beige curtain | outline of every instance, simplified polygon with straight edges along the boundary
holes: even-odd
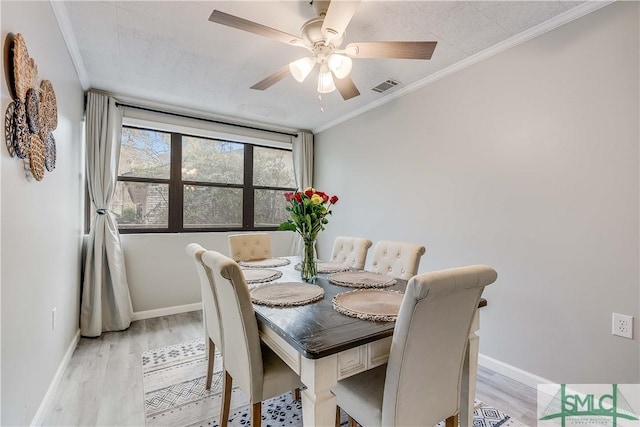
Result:
[[[124,330],[130,326],[132,314],[132,307],[126,275],[123,253],[116,221],[108,209],[115,189],[118,167],[122,126],[122,109],[117,106],[114,99],[102,93],[90,92],[87,95],[86,118],[86,134],[87,148],[86,153],[88,190],[95,214],[86,247],[82,293],[80,324],[82,336],[91,337],[101,336],[102,332]]]
[[[293,143],[293,153],[294,173],[297,187],[300,191],[313,186],[313,164],[314,146],[313,148],[314,135],[309,132],[299,132]],[[291,255],[301,255],[304,247],[302,239],[298,233],[296,233],[292,242]]]

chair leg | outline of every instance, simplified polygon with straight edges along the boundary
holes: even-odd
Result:
[[[445,427],[458,427],[458,414],[452,416],[447,418],[445,422]]]
[[[251,426],[254,427],[261,427],[261,402],[257,402],[252,405],[252,411]]]
[[[225,369],[224,374],[221,411],[220,426],[225,427],[227,426],[230,412],[230,405],[232,385],[232,378]]]
[[[336,405],[336,410],[335,423],[335,427],[340,427],[341,416],[341,412],[340,407]]]
[[[208,348],[208,362],[206,382],[206,389],[208,390],[211,388],[212,382],[213,371],[215,359],[215,345],[212,340],[208,338],[209,343]]]
[[[300,400],[301,396],[300,388],[296,388],[292,393],[294,397],[294,400]]]

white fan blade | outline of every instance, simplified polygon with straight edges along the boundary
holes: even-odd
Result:
[[[304,46],[303,41],[298,37],[272,28],[267,26],[216,10],[214,10],[209,18],[209,21],[230,27],[249,32],[285,43],[291,45]]]
[[[251,85],[251,89],[260,90],[265,90],[286,77],[290,74],[289,66],[288,64],[276,72],[257,83],[252,86]]]
[[[340,79],[334,78],[334,83],[337,89],[345,101],[360,95],[360,93],[355,84],[351,78],[347,76],[346,78]]]
[[[430,59],[435,49],[437,42],[419,41],[387,41],[385,42],[361,42],[351,43],[346,46],[344,50],[347,55],[356,58],[385,58],[408,59]]]
[[[359,0],[355,1],[349,0],[334,0],[330,2],[322,28],[322,32],[328,42],[335,38],[339,38],[344,33],[346,28],[351,20],[360,2]]]

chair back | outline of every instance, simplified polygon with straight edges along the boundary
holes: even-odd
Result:
[[[238,385],[251,402],[262,400],[263,373],[262,356],[257,322],[248,287],[241,269],[235,261],[215,251],[207,251],[202,256],[203,263],[211,269],[218,297],[223,335],[223,341],[222,350],[225,370],[230,374],[233,379],[234,384]]]
[[[348,265],[360,270],[364,269],[368,250],[372,245],[372,241],[367,239],[353,237],[339,236],[335,239],[330,261],[332,262],[349,264]]]
[[[496,281],[497,273],[491,267],[477,265],[421,274],[410,279],[400,309],[393,336],[391,349],[387,367],[382,410],[382,426],[434,425],[442,420],[458,413],[459,407],[462,368],[472,321],[484,287]]]
[[[237,262],[265,259],[271,258],[271,245],[269,233],[245,233],[243,234],[228,235],[228,242],[230,257]]]
[[[390,275],[397,278],[407,280],[416,275],[419,267],[421,257],[426,251],[425,247],[421,245],[413,243],[388,241],[380,241],[375,244],[373,258],[371,266],[371,271]]]
[[[207,250],[196,243],[191,243],[186,247],[186,251],[189,256],[193,258],[199,278],[201,288],[203,308],[203,316],[205,331],[206,335],[219,347],[223,346],[221,328],[220,315],[216,295],[216,291],[213,280],[213,276],[211,270],[202,263],[202,256]]]

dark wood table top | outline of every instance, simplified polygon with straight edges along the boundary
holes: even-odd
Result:
[[[331,284],[325,275],[319,275],[316,284],[324,289],[325,294],[323,299],[315,303],[294,307],[279,308],[253,304],[259,322],[267,325],[297,350],[305,357],[311,359],[317,359],[368,343],[392,335],[395,322],[378,322],[363,320],[347,316],[336,311],[332,306],[332,298],[339,293],[350,291],[355,289]],[[407,281],[399,279],[395,285],[384,289],[404,291]]]
[[[319,275],[316,284],[324,289],[325,294],[323,299],[315,303],[301,306],[280,308],[254,304],[256,315],[259,322],[268,326],[305,357],[309,359],[317,359],[381,339],[392,335],[394,330],[395,322],[377,322],[359,319],[347,316],[336,311],[332,306],[332,298],[339,293],[350,291],[355,289],[331,284],[325,275]],[[404,291],[408,281],[398,279],[395,285],[384,289],[391,290]],[[479,305],[481,307],[487,304],[484,298]]]

